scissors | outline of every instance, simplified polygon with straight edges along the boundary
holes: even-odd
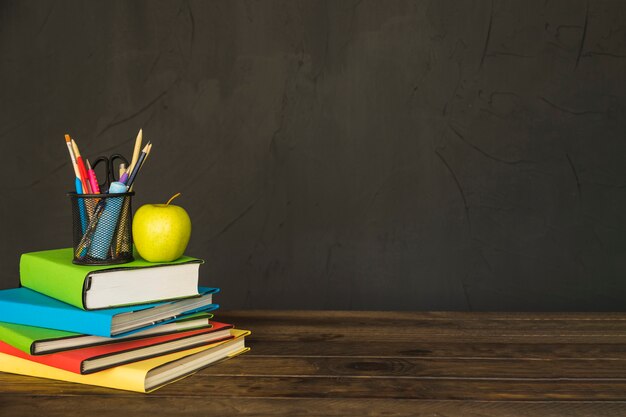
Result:
[[[119,172],[119,165],[123,163],[128,169],[129,165],[128,160],[120,154],[114,154],[109,157],[103,156],[96,158],[92,166],[94,173],[98,164],[102,162],[104,163],[105,171],[104,183],[98,183],[101,190],[108,190],[111,183],[119,180],[119,175],[116,174]],[[118,162],[117,167],[115,163],[116,159]]]

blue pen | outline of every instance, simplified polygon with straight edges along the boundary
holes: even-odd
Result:
[[[81,223],[82,233],[84,234],[86,230],[87,226],[87,221],[85,208],[84,199],[82,198],[77,198],[77,202],[78,204]],[[75,184],[76,194],[78,195],[82,194],[83,189],[81,180],[77,176],[75,179]]]

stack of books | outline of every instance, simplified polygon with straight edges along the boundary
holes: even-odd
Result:
[[[213,321],[211,312],[218,308],[212,296],[220,290],[214,288],[198,287],[199,271],[202,260],[185,256],[170,263],[152,263],[139,259],[122,265],[90,266],[72,264],[72,248],[25,253],[20,260],[20,287],[0,291],[0,371],[140,392],[149,392],[189,375],[206,366],[238,355],[248,350],[244,340],[250,331],[235,329],[233,325]]]

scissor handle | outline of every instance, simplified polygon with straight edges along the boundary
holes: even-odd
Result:
[[[128,160],[122,155],[120,154],[114,154],[109,157],[109,163],[110,177],[111,181],[117,181],[119,180],[118,169],[115,168],[114,160],[119,160],[121,165],[121,163],[124,163],[127,169],[129,166]]]
[[[103,191],[107,189],[110,184],[110,163],[109,159],[105,156],[100,156],[93,161],[92,168],[95,172],[97,165],[104,161],[105,173],[103,182],[98,182],[99,188]]]

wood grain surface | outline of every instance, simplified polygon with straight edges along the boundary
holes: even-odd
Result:
[[[0,416],[89,414],[106,415],[186,415],[299,416],[322,415],[339,416],[360,415],[413,416],[626,416],[626,313],[498,313],[283,311],[233,311],[219,313],[216,318],[253,331],[247,343],[252,349],[248,354],[203,370],[195,375],[147,395],[36,378],[0,373]]]

